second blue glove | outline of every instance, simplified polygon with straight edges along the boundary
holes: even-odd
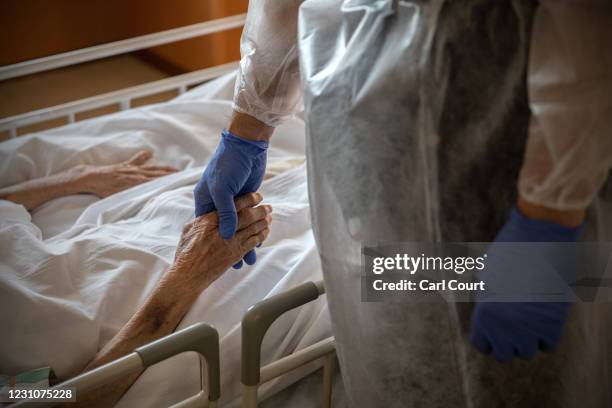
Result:
[[[537,351],[552,351],[560,339],[563,327],[569,311],[569,302],[496,302],[478,301],[472,314],[471,341],[477,350],[485,354],[491,354],[497,361],[506,362],[515,357],[524,358],[533,358]],[[487,268],[479,276],[497,289],[515,285],[517,280],[529,281],[529,274],[539,274],[544,282],[549,282],[548,278],[565,269],[572,269],[571,264],[563,263],[563,255],[559,256],[562,247],[549,253],[543,252],[534,267],[523,265],[527,260],[517,259],[502,243],[512,242],[549,243],[574,242],[578,240],[582,228],[570,228],[548,222],[530,219],[521,214],[518,210],[514,209],[506,223],[488,250]],[[555,249],[555,244],[550,244],[551,248]],[[535,260],[532,255],[528,261]],[[521,266],[525,266],[525,270],[520,270]]]
[[[268,143],[267,141],[256,141],[244,139],[225,130],[221,133],[221,140],[194,191],[195,207],[195,215],[199,216],[217,210],[219,221],[219,229],[222,239],[231,239],[236,231],[237,225],[237,216],[234,202],[234,198],[250,192],[256,192],[263,180],[266,167]],[[248,264],[254,264],[256,259],[255,250],[250,250],[243,259]],[[233,267],[238,268],[242,267],[242,260]]]

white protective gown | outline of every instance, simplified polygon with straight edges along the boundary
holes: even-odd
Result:
[[[361,303],[361,246],[364,241],[491,241],[504,222],[519,192],[530,201],[559,209],[589,208],[584,240],[612,240],[612,123],[608,117],[612,109],[612,5],[607,1],[547,1],[507,0],[431,1],[353,0],[252,1],[242,41],[242,61],[233,107],[273,126],[297,111],[303,93],[308,143],[309,190],[313,225],[321,258],[343,378],[351,406],[362,407],[575,407],[612,407],[612,355],[612,311],[604,304],[575,304],[557,352],[503,365],[475,352],[467,340],[471,304]]]

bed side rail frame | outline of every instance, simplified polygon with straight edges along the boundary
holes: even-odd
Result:
[[[315,300],[325,292],[323,281],[304,283],[294,288],[266,299],[256,304],[249,309],[242,320],[242,336],[241,379],[243,387],[243,407],[248,408],[258,407],[258,389],[260,385],[319,358],[323,358],[323,386],[322,395],[324,408],[329,408],[331,404],[332,371],[335,354],[335,339],[330,337],[266,365],[261,368],[261,347],[265,334],[274,321],[284,313]]]
[[[74,101],[5,118],[0,120],[0,131],[8,131],[11,138],[17,137],[17,130],[21,127],[50,120],[68,117],[68,123],[75,123],[75,114],[119,103],[121,110],[130,109],[132,100],[141,97],[152,95],[166,91],[178,90],[180,94],[184,93],[188,87],[220,76],[233,70],[237,67],[236,61],[225,64],[188,73],[153,82]]]
[[[132,353],[61,383],[51,388],[56,389],[74,388],[77,396],[83,393],[109,383],[127,375],[136,373],[168,358],[189,351],[194,351],[200,356],[201,376],[201,390],[195,395],[172,406],[174,408],[199,407],[207,407],[214,408],[220,397],[220,368],[219,337],[215,328],[205,323],[198,323],[138,348]],[[31,408],[51,407],[56,405],[60,402],[42,402],[27,400],[23,400],[11,406],[17,408],[33,407]]]
[[[240,14],[182,27],[77,50],[0,67],[0,81],[108,57],[223,31],[239,27],[244,24],[246,14]],[[19,127],[66,117],[69,123],[74,123],[76,114],[119,103],[120,110],[130,109],[132,99],[156,94],[167,91],[177,90],[180,95],[189,87],[217,77],[231,71],[237,67],[237,62],[231,62],[181,75],[87,98],[0,119],[0,132],[8,132],[10,138],[17,137]]]

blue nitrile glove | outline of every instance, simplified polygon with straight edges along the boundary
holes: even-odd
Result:
[[[552,351],[556,346],[561,336],[563,327],[569,311],[569,303],[563,302],[495,302],[477,301],[472,317],[471,334],[471,341],[477,350],[485,354],[490,354],[499,362],[506,362],[515,357],[530,359],[539,351]],[[485,281],[489,278],[497,284],[503,285],[498,276],[506,276],[510,279],[518,279],[522,272],[517,272],[517,259],[509,259],[503,248],[496,252],[495,244],[501,242],[577,242],[582,227],[570,228],[554,223],[530,219],[524,216],[515,208],[488,251],[487,267],[479,277]],[[557,259],[545,259],[535,264],[542,269],[534,271],[528,270],[523,273],[540,273],[553,275],[556,271],[549,268],[563,269],[564,265]],[[501,274],[494,276],[496,267]]]
[[[234,202],[234,198],[257,190],[263,181],[266,165],[268,142],[247,140],[234,135],[225,129],[221,135],[221,140],[194,191],[195,205],[195,215],[197,216],[217,210],[219,219],[219,229],[222,239],[231,239],[236,231],[237,225],[237,216]],[[254,264],[256,260],[255,250],[251,250],[243,258],[246,263],[250,265]],[[233,266],[237,269],[242,266],[242,260]]]

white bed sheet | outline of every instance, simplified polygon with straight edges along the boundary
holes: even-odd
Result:
[[[123,112],[0,143],[0,185],[9,185],[32,178],[52,174],[81,163],[103,164],[123,161],[142,148],[153,150],[156,162],[179,167],[182,171],[130,189],[102,200],[89,196],[73,196],[50,201],[30,216],[23,207],[0,200],[0,323],[4,330],[0,344],[0,372],[11,373],[48,365],[63,377],[76,373],[120,328],[143,301],[172,260],[182,225],[193,218],[193,188],[217,143],[219,134],[231,111],[230,101],[233,75],[227,75],[167,103]],[[201,295],[178,328],[203,320],[218,328],[221,342],[222,406],[237,406],[239,393],[240,319],[251,304],[306,281],[321,279],[321,271],[310,224],[305,169],[302,165],[265,181],[260,191],[274,208],[270,238],[258,251],[258,263],[238,270],[230,269]],[[117,406],[167,406],[196,393],[199,388],[199,366],[197,356],[188,353],[165,361],[147,370]],[[278,319],[265,339],[263,350],[264,363],[295,351],[330,335],[331,331],[324,298]],[[304,124],[298,117],[277,129],[269,155],[271,163],[304,154]],[[311,364],[279,381],[272,382],[262,389],[263,395],[270,395],[315,369],[318,364]]]

